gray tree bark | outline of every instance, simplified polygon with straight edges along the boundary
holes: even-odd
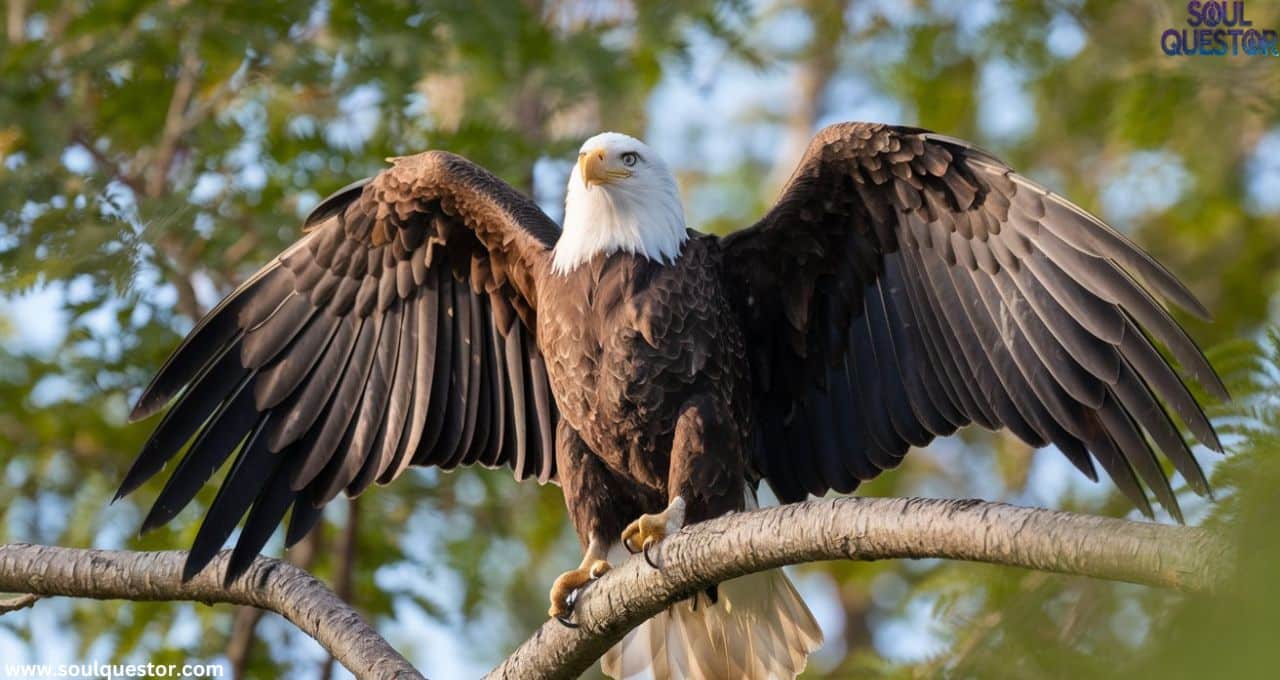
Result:
[[[1135,522],[971,500],[852,498],[809,501],[718,518],[689,527],[664,540],[651,554],[662,569],[654,570],[641,559],[630,559],[584,589],[575,606],[576,630],[549,621],[487,677],[491,679],[572,678],[585,670],[628,631],[671,604],[707,586],[746,574],[795,563],[839,559],[868,561],[897,558],[940,558],[983,562],[1193,591],[1207,591],[1220,587],[1228,576],[1232,550],[1221,540],[1203,529]]]
[[[25,544],[0,544],[0,591],[45,596],[60,596],[141,601],[195,601],[207,604],[225,603],[257,607],[279,613],[317,641],[358,678],[419,679],[424,677],[351,607],[335,595],[325,584],[297,567],[276,559],[258,558],[244,575],[226,587],[221,582],[230,552],[220,553],[204,571],[185,583],[181,579],[185,551],[141,552],[75,549]]]
[[[722,517],[685,528],[650,551],[662,570],[651,569],[642,559],[629,559],[583,590],[575,607],[576,629],[549,621],[487,676],[494,679],[571,678],[583,672],[628,631],[666,607],[707,586],[745,574],[802,562],[841,559],[941,558],[982,562],[1192,591],[1218,591],[1229,581],[1234,549],[1223,539],[1203,529],[1120,520],[971,500],[837,498],[782,506]],[[358,678],[418,678],[422,676],[354,610],[308,573],[278,560],[259,558],[246,575],[224,589],[219,578],[225,566],[225,552],[210,568],[185,584],[180,579],[183,552],[130,553],[15,544],[0,546],[0,591],[35,595],[140,600],[189,600],[250,605],[280,613],[313,637]]]

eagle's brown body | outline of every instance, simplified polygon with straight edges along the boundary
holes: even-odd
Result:
[[[548,276],[540,290],[538,333],[561,418],[558,436],[561,478],[569,501],[571,515],[585,545],[593,533],[614,542],[623,527],[641,513],[659,513],[673,496],[682,495],[690,505],[688,519],[692,522],[742,507],[750,423],[749,372],[741,329],[723,290],[719,241],[695,234],[677,260],[669,265],[626,252],[602,255],[566,274]],[[549,304],[550,299],[572,301],[568,304]]]

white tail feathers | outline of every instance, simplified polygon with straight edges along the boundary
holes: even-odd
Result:
[[[718,602],[712,606],[704,593],[698,593],[696,610],[691,599],[676,604],[631,631],[605,654],[601,662],[604,674],[619,680],[792,680],[806,667],[808,654],[822,644],[822,631],[784,571],[773,570],[740,577],[720,584]],[[609,560],[617,565],[628,557],[621,545],[611,547]]]

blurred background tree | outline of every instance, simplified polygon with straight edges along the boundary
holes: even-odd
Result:
[[[1201,449],[1218,485],[1220,503],[1204,503],[1179,487],[1192,521],[1218,523],[1248,546],[1240,573],[1251,598],[1201,598],[985,566],[928,562],[810,565],[797,572],[829,641],[810,664],[810,677],[955,677],[1258,674],[1275,662],[1280,594],[1266,577],[1280,550],[1275,523],[1280,358],[1260,330],[1275,322],[1280,267],[1280,61],[1274,58],[1165,57],[1158,40],[1164,28],[1185,26],[1184,3],[832,0],[629,2],[605,0],[439,0],[427,3],[272,0],[256,3],[8,0],[0,46],[0,339],[0,540],[111,548],[165,549],[189,546],[213,486],[170,525],[138,538],[141,514],[159,486],[108,506],[116,483],[154,423],[124,424],[129,401],[204,309],[297,236],[300,219],[326,192],[380,169],[383,157],[439,147],[466,155],[531,193],[557,218],[572,152],[600,128],[643,135],[677,170],[691,223],[720,234],[749,223],[769,205],[816,127],[842,119],[916,124],[973,140],[1135,237],[1191,285],[1217,317],[1211,325],[1183,318],[1234,387],[1238,403],[1216,411],[1234,454],[1225,464]],[[332,507],[323,526],[287,556],[335,585],[430,677],[470,677],[495,663],[544,618],[546,585],[578,554],[556,489],[516,484],[502,472],[419,473]],[[0,655],[6,662],[209,661],[227,664],[237,677],[328,677],[337,672],[319,647],[274,615],[190,604],[50,601],[0,618]],[[972,496],[1119,516],[1132,513],[1107,485],[1089,484],[1054,452],[1032,452],[1009,437],[971,431],[909,455],[903,467],[862,489],[872,495]],[[1250,2],[1247,15],[1258,27],[1280,27],[1277,6]]]

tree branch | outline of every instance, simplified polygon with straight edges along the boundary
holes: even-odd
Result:
[[[0,599],[0,615],[20,610],[31,607],[41,598],[37,595],[29,594],[23,594],[10,598]]]
[[[282,615],[312,637],[358,678],[400,678],[421,680],[422,676],[359,615],[321,582],[304,571],[277,559],[258,558],[245,574],[225,588],[221,582],[229,552],[223,552],[203,571],[185,584],[180,580],[185,551],[137,552],[73,549],[25,544],[0,544],[0,592],[14,592],[45,596],[61,596],[142,601],[196,601],[210,604],[219,602],[259,607]]]
[[[575,607],[576,630],[549,621],[488,676],[492,678],[572,678],[582,673],[629,630],[671,604],[710,585],[750,573],[802,562],[843,559],[866,561],[899,558],[938,558],[982,562],[1199,592],[1220,591],[1230,579],[1235,550],[1223,539],[1203,529],[1128,521],[969,500],[838,498],[783,506],[722,517],[685,528],[650,551],[662,570],[651,569],[643,559],[629,559],[583,590]],[[280,613],[318,641],[358,678],[422,678],[361,616],[319,581],[298,568],[278,560],[259,558],[246,574],[226,588],[220,583],[228,553],[221,554],[209,568],[185,584],[180,579],[183,551],[135,553],[10,544],[0,546],[0,592],[137,600],[188,600],[249,605]]]
[[[193,98],[202,62],[198,55],[200,27],[196,26],[181,44],[181,62],[158,147],[149,172],[146,177],[146,195],[153,198],[161,196],[165,190],[172,163],[182,137],[187,131],[187,110]]]
[[[969,500],[841,498],[787,505],[714,519],[687,528],[664,540],[651,554],[663,569],[654,570],[641,559],[629,559],[583,590],[575,607],[576,630],[551,620],[487,676],[491,679],[576,678],[628,631],[669,605],[707,586],[753,572],[809,561],[844,559],[868,561],[897,558],[939,558],[982,562],[1192,591],[1212,591],[1225,585],[1234,556],[1226,542],[1203,529],[1128,521]]]

